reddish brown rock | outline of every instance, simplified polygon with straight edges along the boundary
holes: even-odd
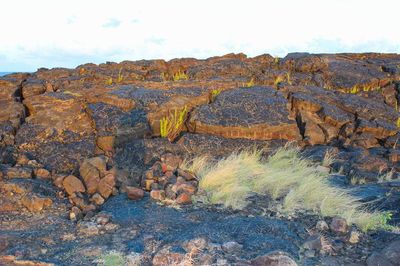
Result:
[[[183,161],[181,157],[173,154],[171,153],[165,153],[167,154],[163,154],[160,159],[164,166],[162,167],[166,169],[166,171],[162,171],[165,173],[167,171],[174,171],[179,167],[182,162]]]
[[[45,208],[50,207],[53,203],[53,201],[49,198],[40,198],[36,196],[29,197],[27,196],[21,200],[21,202],[29,211],[34,213],[42,211]]]
[[[87,160],[85,160],[81,165],[79,169],[81,177],[82,177],[86,187],[89,194],[93,194],[97,191],[98,185],[100,181],[100,173],[98,169]]]
[[[102,178],[98,184],[97,190],[103,198],[107,199],[112,193],[116,183],[115,176],[114,174],[110,173],[108,173]]]
[[[49,179],[51,178],[51,174],[47,169],[43,168],[39,168],[34,171],[34,176],[35,174],[36,178],[41,179]]]
[[[0,256],[0,261],[2,266],[55,266],[54,264],[50,263],[41,262],[37,261],[27,260],[23,260],[19,259],[14,256],[10,255],[6,255],[4,256]]]
[[[96,205],[100,205],[104,204],[105,200],[104,199],[100,194],[96,193],[91,197],[91,201],[93,201]]]
[[[130,186],[126,187],[126,190],[128,198],[132,200],[139,200],[143,198],[144,196],[144,191],[142,189],[134,187],[128,187]]]
[[[185,258],[185,254],[179,253],[169,252],[165,252],[161,251],[154,256],[152,261],[152,265],[157,266],[170,266],[179,265],[183,262]]]
[[[165,200],[165,191],[163,190],[152,190],[150,193],[151,198],[155,199],[153,200],[161,201]]]
[[[176,203],[183,205],[191,204],[192,202],[191,194],[187,193],[182,193],[178,195],[175,201],[176,201]]]
[[[64,178],[62,183],[64,188],[69,195],[73,195],[76,192],[84,192],[86,191],[84,186],[81,180],[76,177],[72,175],[70,175]]]

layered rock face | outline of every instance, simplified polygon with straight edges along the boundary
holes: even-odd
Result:
[[[306,144],[328,144],[358,146],[366,148],[379,147],[393,148],[396,144],[398,128],[398,97],[400,69],[400,56],[393,54],[290,54],[282,59],[264,55],[248,59],[244,54],[230,54],[205,60],[187,59],[176,59],[168,62],[161,60],[82,65],[74,69],[41,69],[31,74],[13,74],[0,78],[0,116],[1,150],[10,149],[28,153],[52,171],[77,173],[79,162],[86,158],[99,154],[112,155],[118,147],[135,140],[160,136],[160,120],[172,113],[185,107],[188,112],[182,131],[197,135],[209,135],[230,139],[302,141]],[[184,142],[186,134],[180,134],[176,140]]]

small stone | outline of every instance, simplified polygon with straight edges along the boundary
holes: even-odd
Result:
[[[1,236],[0,239],[0,252],[1,252],[5,251],[8,247],[9,243],[8,244],[8,240],[5,236]]]
[[[105,230],[108,231],[113,231],[119,228],[120,227],[116,224],[112,223],[107,223],[104,227]]]
[[[100,213],[96,215],[95,219],[96,223],[100,225],[104,225],[110,222],[111,218],[111,215],[104,213]]]
[[[70,175],[63,179],[63,186],[66,191],[69,195],[73,195],[76,192],[85,192],[85,188],[81,180],[76,177],[72,175]]]
[[[179,183],[177,182],[173,187],[172,189],[177,193],[181,193],[183,192],[187,193],[191,195],[195,194],[197,190],[197,188],[190,183],[188,182],[183,183]]]
[[[36,170],[35,169],[34,175],[35,173],[36,178],[41,179],[49,179],[51,176],[50,172],[46,169],[44,168],[40,168]]]
[[[208,243],[206,239],[204,238],[199,237],[185,242],[182,245],[183,249],[188,253],[191,253],[196,254],[205,249],[206,248]]]
[[[171,153],[166,153],[162,155],[160,159],[163,164],[165,165],[166,169],[166,171],[174,171],[179,167],[182,162],[182,158],[180,156],[174,155]]]
[[[196,178],[195,174],[191,173],[191,172],[180,169],[177,170],[178,176],[184,177],[183,178],[187,181],[197,180],[197,176]]]
[[[75,221],[81,218],[82,214],[81,210],[78,207],[74,206],[73,206],[70,211],[69,216],[70,220]]]
[[[161,250],[163,251],[158,252],[153,258],[152,263],[153,266],[167,266],[178,265],[182,265],[182,263],[185,259],[185,254],[172,252],[168,252]]]
[[[318,221],[316,225],[316,229],[320,231],[327,231],[329,228],[328,224],[323,220],[319,220],[321,221]]]
[[[318,251],[322,249],[322,239],[321,235],[317,234],[316,234],[308,237],[308,238],[303,245],[304,248],[308,250],[314,250]]]
[[[227,253],[231,253],[236,252],[241,250],[243,246],[238,243],[234,241],[230,241],[222,244],[222,250]]]
[[[152,185],[155,181],[151,179],[146,179],[145,182],[145,188],[147,191],[151,191],[152,189],[152,187],[151,189]]]
[[[275,251],[273,252],[267,253],[266,255],[260,256],[255,259],[251,261],[251,265],[254,266],[298,266],[296,262],[291,258],[290,259],[289,255],[284,252],[279,251]]]
[[[91,236],[98,235],[99,234],[99,230],[96,224],[92,222],[81,222],[79,223],[78,224],[78,233],[81,235],[87,236]]]
[[[155,201],[156,200],[160,201],[165,200],[165,191],[163,190],[152,190],[150,193],[151,199],[152,197]]]
[[[323,173],[328,174],[330,173],[330,169],[329,167],[321,166],[323,165],[318,165],[316,168],[317,171]]]
[[[348,238],[349,243],[353,244],[357,244],[359,241],[360,233],[354,230],[350,232],[349,239]]]
[[[27,165],[32,167],[35,168],[42,168],[43,166],[43,165],[39,163],[35,160],[29,160],[27,164]]]
[[[91,197],[91,201],[95,203],[96,205],[100,205],[104,204],[105,200],[104,199],[100,194],[96,193]]]
[[[30,160],[26,154],[22,154],[18,155],[16,162],[17,165],[27,165],[29,161]]]
[[[306,250],[304,253],[304,254],[306,257],[311,258],[315,257],[315,250]]]
[[[53,183],[56,187],[61,189],[62,187],[63,189],[63,181],[66,176],[64,175],[56,175],[55,177],[54,175],[54,179]]]
[[[191,204],[192,203],[192,199],[190,194],[186,193],[181,193],[176,199],[176,203],[183,205]]]
[[[334,233],[341,234],[345,234],[348,232],[348,228],[347,221],[343,218],[338,217],[334,217],[331,222],[330,227],[330,228]]]
[[[144,191],[142,189],[134,187],[127,186],[126,188],[126,192],[129,199],[134,200],[139,200],[143,198],[144,196]]]

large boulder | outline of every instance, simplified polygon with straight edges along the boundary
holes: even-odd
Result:
[[[211,134],[228,138],[242,138],[256,140],[267,140],[278,139],[295,140],[299,139],[300,135],[296,122],[290,115],[288,108],[288,102],[284,96],[279,92],[269,87],[253,87],[251,88],[241,88],[222,92],[212,104],[200,106],[193,111],[189,123],[189,130],[194,133]]]

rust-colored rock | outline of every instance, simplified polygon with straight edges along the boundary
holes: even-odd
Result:
[[[113,173],[107,173],[100,181],[98,185],[97,190],[103,198],[107,199],[112,193],[116,183],[115,176]]]
[[[62,183],[64,188],[69,195],[73,195],[76,192],[85,192],[86,190],[81,180],[76,177],[72,175],[70,175],[64,178]]]
[[[49,198],[40,198],[35,196],[31,197],[25,196],[21,201],[21,202],[29,211],[34,213],[42,211],[45,208],[50,207],[53,203],[53,201]]]
[[[130,186],[126,187],[126,192],[129,199],[134,200],[139,200],[143,198],[144,196],[144,191],[142,189],[134,187],[128,187]]]

